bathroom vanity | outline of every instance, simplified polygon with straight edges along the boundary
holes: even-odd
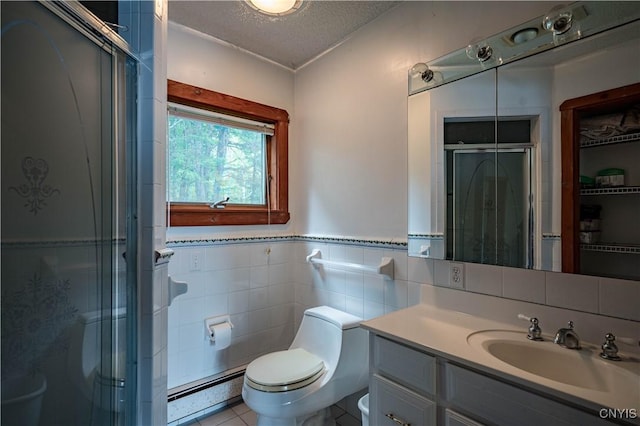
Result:
[[[427,305],[418,305],[364,322],[361,326],[370,331],[370,386],[369,415],[371,425],[456,425],[573,425],[640,424],[640,358],[626,354],[620,362],[602,360],[599,356],[599,346],[583,343],[580,351],[563,348],[552,342],[552,336],[544,335],[544,342],[535,342],[527,339],[526,325],[521,329],[501,323],[457,312],[441,310]]]

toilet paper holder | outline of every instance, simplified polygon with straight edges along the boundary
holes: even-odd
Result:
[[[234,327],[231,321],[229,315],[224,315],[220,316],[212,317],[204,319],[205,325],[205,339],[215,343],[215,336],[213,332],[213,326],[224,323],[228,323],[231,329]]]

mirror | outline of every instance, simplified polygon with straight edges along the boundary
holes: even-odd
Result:
[[[454,234],[446,227],[451,226],[447,213],[452,213],[454,200],[445,180],[445,175],[448,170],[446,163],[448,156],[445,150],[445,127],[450,123],[463,123],[468,120],[486,123],[492,129],[495,118],[496,92],[496,70],[489,70],[458,81],[454,84],[443,85],[409,97],[408,161],[409,179],[408,216],[409,242],[409,254],[444,259],[448,250],[452,250],[446,239]],[[472,147],[477,150],[492,153],[494,146],[492,136],[490,140],[481,140]]]
[[[471,60],[465,49],[424,65],[434,74],[428,83],[414,69],[410,70],[408,107],[409,165],[408,251],[410,256],[416,256],[547,270],[562,271],[562,201],[561,120],[560,105],[567,100],[639,82],[637,53],[640,47],[640,11],[628,4],[577,3],[570,6],[574,13],[574,33],[567,32],[564,41],[543,29],[541,17],[478,44],[488,46],[500,40],[493,52],[500,59],[484,65],[479,61],[463,66]],[[539,37],[518,44],[514,43],[514,35],[529,28],[537,28]],[[640,171],[628,174],[628,185],[640,185]],[[614,276],[612,272],[568,271]],[[632,272],[624,274],[624,278],[640,279]]]

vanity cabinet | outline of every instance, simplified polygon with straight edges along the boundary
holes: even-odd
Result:
[[[418,425],[423,426],[462,426],[507,425],[531,426],[548,425],[579,425],[583,426],[611,424],[595,414],[575,408],[531,390],[522,385],[487,375],[460,363],[417,349],[370,332],[370,387],[369,408],[370,424],[380,426]]]
[[[424,353],[386,339],[377,337],[372,340],[370,359],[373,373],[370,379],[370,423],[377,426],[392,425],[436,425],[436,358]]]

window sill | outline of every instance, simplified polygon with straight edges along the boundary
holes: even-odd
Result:
[[[269,213],[266,208],[248,208],[226,207],[223,209],[213,209],[206,205],[180,205],[172,204],[171,207],[169,226],[214,226],[237,225],[256,225],[279,224],[285,224],[290,220],[290,215],[288,211],[273,210]]]

